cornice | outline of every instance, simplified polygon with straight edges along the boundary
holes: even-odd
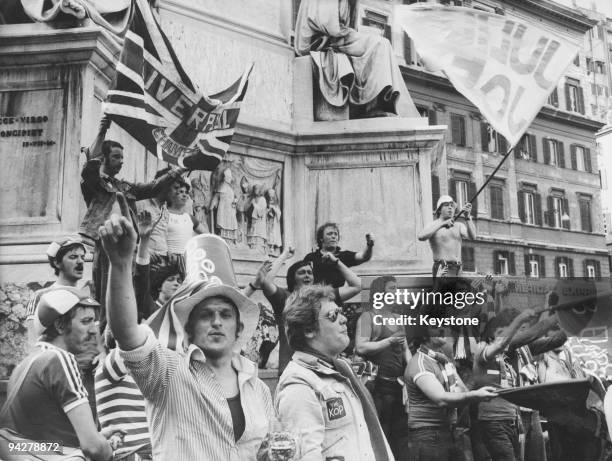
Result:
[[[576,10],[553,1],[549,0],[505,0],[504,4],[504,8],[513,7],[531,12],[536,16],[544,17],[557,23],[565,27],[571,28],[580,33],[585,33],[590,29],[596,25],[599,21],[593,20]]]

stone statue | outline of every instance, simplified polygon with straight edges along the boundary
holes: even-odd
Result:
[[[193,214],[199,222],[207,228],[207,232],[209,232],[209,211],[208,204],[211,202],[210,191],[208,180],[205,175],[209,172],[200,171],[193,173],[197,174],[191,179],[191,194],[193,202]]]
[[[248,213],[251,203],[251,198],[249,188],[249,181],[244,175],[240,182],[240,194],[237,201],[236,210],[238,229],[237,241],[241,244],[247,244],[247,233],[249,218]]]
[[[355,0],[301,0],[295,30],[295,49],[298,55],[310,54],[317,70],[318,84],[322,94],[326,101],[333,106],[342,107],[348,102],[357,106],[358,118],[382,116],[394,114],[405,117],[420,117],[407,90],[397,63],[390,42],[384,37],[357,31],[349,26],[356,13]]]
[[[265,196],[267,203],[267,226],[268,254],[276,256],[280,255],[282,245],[281,226],[280,222],[281,214],[281,210],[279,201],[276,192],[275,188],[271,188],[266,191]]]
[[[216,210],[216,219],[215,226],[217,233],[230,244],[236,245],[236,237],[238,226],[236,216],[236,202],[234,190],[232,184],[233,178],[231,168],[227,167],[222,172],[222,182],[218,187],[211,203],[211,210]]]
[[[48,0],[44,1],[38,0],[20,0],[24,11],[30,19],[36,22],[60,22],[65,19],[74,18],[81,20],[89,17],[93,22],[116,36],[122,37],[127,31],[131,17],[132,0]]]
[[[252,189],[252,195],[250,217],[250,223],[247,234],[247,241],[250,248],[259,250],[265,252],[266,248],[267,234],[267,203],[264,197],[264,187],[260,184],[255,184]]]

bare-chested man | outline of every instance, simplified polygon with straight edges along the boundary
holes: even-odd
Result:
[[[425,227],[418,236],[419,241],[429,240],[433,254],[434,262],[432,270],[432,274],[435,279],[439,270],[446,270],[446,276],[458,276],[461,269],[461,247],[463,238],[476,239],[476,229],[471,216],[472,204],[468,203],[462,208],[461,213],[466,213],[466,224],[459,222],[455,223],[455,211],[457,206],[452,197],[444,195],[438,199],[436,210],[436,219]]]

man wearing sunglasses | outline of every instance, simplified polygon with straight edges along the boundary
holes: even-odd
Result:
[[[285,326],[289,344],[294,351],[293,358],[281,376],[276,390],[275,403],[279,418],[302,433],[301,460],[306,461],[328,459],[372,461],[394,460],[393,456],[378,420],[375,407],[366,389],[353,372],[349,363],[338,356],[349,344],[347,332],[347,320],[342,314],[341,308],[334,302],[334,293],[330,287],[316,286],[307,286],[293,294],[289,299],[284,311]]]

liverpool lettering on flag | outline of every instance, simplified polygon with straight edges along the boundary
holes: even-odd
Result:
[[[134,15],[131,26],[125,37],[124,47],[118,64],[115,86],[109,92],[103,106],[104,113],[153,153],[168,163],[195,170],[214,170],[227,152],[234,132],[241,104],[247,88],[248,79],[252,66],[234,83],[220,93],[209,96],[202,94],[185,73],[170,43],[152,13],[146,0],[136,0]]]
[[[416,50],[426,66],[443,71],[456,89],[477,107],[492,126],[508,140],[512,147],[516,144],[542,107],[578,51],[578,45],[550,31],[516,19],[462,7],[450,7],[428,4],[426,5],[398,6],[395,11],[396,20],[414,42]]]

